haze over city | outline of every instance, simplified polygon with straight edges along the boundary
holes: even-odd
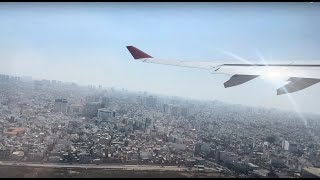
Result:
[[[320,3],[296,3],[0,3],[0,177],[130,177],[213,178],[217,177],[236,178],[302,178],[320,178],[320,137],[319,104],[320,73],[319,31]]]
[[[320,60],[320,53],[318,49],[320,41],[320,25],[318,21],[320,14],[320,3],[314,3],[198,3],[22,3],[0,3],[0,73],[5,74],[31,76],[36,79],[43,79],[67,81],[83,84],[101,85],[107,87],[114,87],[125,88],[129,90],[142,91],[207,100],[217,100],[229,103],[256,106],[272,107],[301,112],[309,112],[318,113],[320,84],[289,95],[276,96],[275,89],[286,83],[284,81],[272,83],[258,78],[240,86],[226,89],[222,85],[231,76],[223,75],[211,75],[209,71],[142,63],[134,61],[124,46],[131,45],[139,47],[154,57],[174,59],[197,60],[235,60],[231,53],[251,61],[272,60]]]

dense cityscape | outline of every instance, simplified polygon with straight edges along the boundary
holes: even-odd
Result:
[[[204,172],[209,170],[235,177],[320,177],[320,158],[319,145],[320,128],[319,115],[311,114],[299,114],[292,112],[260,107],[249,107],[241,105],[228,104],[217,101],[201,101],[178,97],[172,97],[141,92],[132,92],[124,89],[89,86],[81,86],[74,83],[68,83],[55,80],[35,80],[29,76],[17,77],[6,75],[0,75],[0,161],[70,164],[91,164],[95,165],[110,164],[158,165],[165,166],[175,165]]]

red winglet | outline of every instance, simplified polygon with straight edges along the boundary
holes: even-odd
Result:
[[[137,48],[133,46],[126,46],[129,51],[134,58],[134,59],[149,58],[153,58],[153,57],[145,53]]]

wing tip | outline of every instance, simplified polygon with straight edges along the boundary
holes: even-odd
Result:
[[[153,58],[153,57],[142,51],[134,46],[129,45],[131,46],[126,46],[126,47],[133,57],[135,59],[149,58]]]

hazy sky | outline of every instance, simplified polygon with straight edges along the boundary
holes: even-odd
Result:
[[[223,83],[231,77],[226,75],[211,75],[210,71],[145,63],[139,61],[135,61],[124,46],[133,45],[143,50],[154,57],[164,58],[206,61],[223,60],[235,60],[217,49],[228,51],[247,59],[259,61],[259,56],[263,56],[266,60],[289,59],[320,59],[320,3],[308,3],[299,3],[0,3],[0,73],[18,75],[30,75],[36,78],[52,79],[87,84],[102,85],[108,87],[122,87],[131,90],[145,91],[210,100],[216,99],[224,102],[256,106],[275,107],[290,110],[317,112],[320,108],[320,83],[301,91],[287,95],[276,96],[276,90],[281,84],[276,85],[259,78],[253,80],[245,84],[231,88],[225,89]]]

